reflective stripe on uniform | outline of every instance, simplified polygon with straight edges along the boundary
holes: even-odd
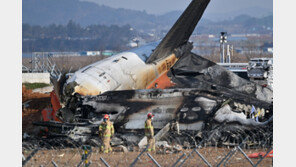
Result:
[[[260,116],[261,111],[260,111],[254,116],[256,117]]]
[[[155,151],[155,148],[150,149],[152,148],[146,150],[151,151]]]
[[[153,151],[155,151],[155,148],[151,148],[153,149],[150,148],[146,150],[150,151],[148,152]]]
[[[112,124],[111,126],[106,126],[100,125],[99,128],[106,129],[111,129],[112,128]]]
[[[146,130],[147,129],[153,128],[153,126],[145,126]]]
[[[105,126],[103,127],[99,127],[99,130],[104,130],[104,132],[107,128],[109,130],[113,128],[110,126]]]

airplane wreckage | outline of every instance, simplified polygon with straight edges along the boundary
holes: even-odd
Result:
[[[58,109],[56,115],[60,121],[34,122],[35,125],[48,128],[48,136],[55,137],[69,137],[74,140],[86,142],[90,139],[98,138],[97,131],[104,115],[109,114],[116,130],[116,137],[127,143],[137,143],[143,135],[144,123],[147,113],[151,112],[155,114],[154,127],[157,131],[169,126],[166,136],[175,139],[184,137],[182,133],[191,134],[193,139],[202,138],[204,134],[219,133],[217,141],[231,140],[239,136],[252,134],[260,136],[262,141],[263,133],[272,133],[272,123],[273,109],[272,99],[273,93],[271,89],[246,80],[227,70],[213,62],[191,52],[193,45],[188,41],[210,0],[193,0],[160,43],[153,43],[125,52],[118,54],[87,66],[73,73],[51,78],[56,96],[62,107]],[[222,129],[217,130],[218,125],[223,125]],[[135,135],[138,140],[131,140]]]

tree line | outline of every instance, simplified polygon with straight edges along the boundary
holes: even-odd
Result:
[[[22,27],[22,38],[23,52],[43,52],[75,51],[98,50],[104,50],[108,49],[113,50],[119,50],[126,49],[128,42],[133,38],[134,34],[134,29],[132,32],[129,25],[120,26],[114,25],[109,26],[101,25],[91,25],[83,27],[76,23],[71,20],[65,25],[59,25],[53,24],[46,26],[23,24]]]

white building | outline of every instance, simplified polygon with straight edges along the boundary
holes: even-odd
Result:
[[[81,55],[84,56],[97,56],[101,54],[101,52],[99,51],[85,51],[81,52]]]

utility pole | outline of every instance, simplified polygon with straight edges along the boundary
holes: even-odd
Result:
[[[220,41],[220,63],[225,63],[225,48],[224,44],[227,43],[227,32],[221,32]]]
[[[231,46],[229,45],[227,45],[227,52],[226,63],[231,63],[231,54],[230,49],[231,51]]]
[[[231,45],[231,56],[234,56],[233,52],[234,50],[233,45]]]

